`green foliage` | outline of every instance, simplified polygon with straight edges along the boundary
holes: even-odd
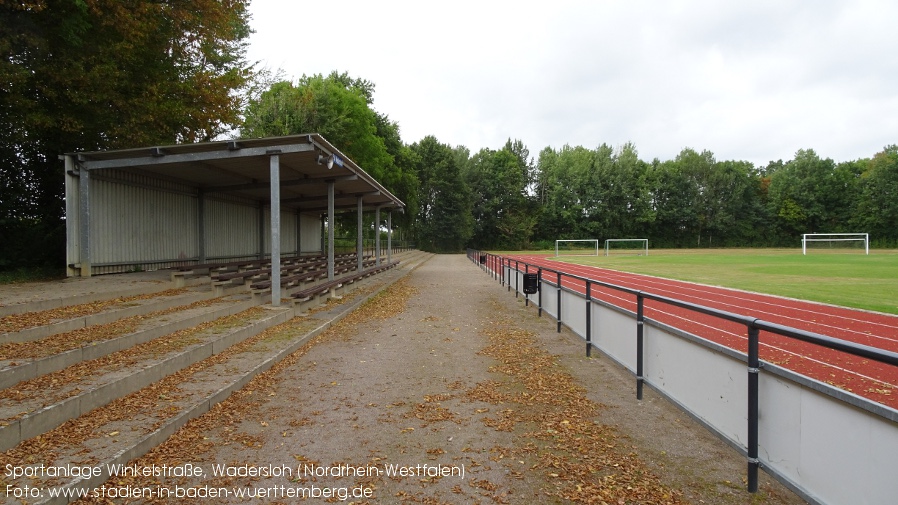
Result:
[[[288,81],[275,82],[266,90],[249,99],[241,134],[245,138],[280,136],[305,133],[318,133],[351,158],[389,190],[408,203],[412,213],[416,205],[416,181],[408,148],[402,145],[397,124],[371,108],[373,98],[374,84],[362,79],[352,78],[345,73],[332,72],[329,76],[315,75],[301,77],[295,85]]]
[[[852,225],[869,232],[873,241],[881,246],[898,246],[898,145],[889,145],[865,164],[858,182],[859,188],[859,196],[857,206],[852,218]]]
[[[245,0],[201,0],[181,2],[90,0],[40,0],[32,2],[0,2],[0,143],[0,233],[0,263],[7,265],[61,264],[64,256],[62,163],[56,157],[62,153],[214,139],[237,124],[241,103],[239,91],[252,75],[244,59],[246,39],[250,33]]]
[[[520,141],[513,142],[509,140],[504,148],[497,151],[483,149],[474,155],[467,164],[464,176],[466,183],[472,192],[473,202],[474,232],[471,243],[480,248],[499,248],[522,249],[529,245],[537,222],[536,200],[529,195],[534,170],[527,158],[530,154]]]
[[[440,143],[434,136],[427,136],[419,142],[411,145],[419,181],[419,207],[416,223],[417,244],[420,249],[433,252],[462,252],[473,231],[473,222],[471,216],[471,195],[463,179],[458,162],[458,155],[450,146]]]

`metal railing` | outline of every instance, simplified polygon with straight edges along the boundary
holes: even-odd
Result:
[[[650,300],[739,324],[745,327],[748,342],[747,353],[742,355],[747,367],[747,404],[746,408],[747,428],[746,452],[747,460],[747,489],[754,494],[758,489],[758,470],[761,466],[758,455],[759,411],[759,373],[764,365],[759,357],[759,333],[764,331],[893,366],[898,366],[898,353],[835,338],[762,320],[758,318],[729,312],[568,273],[515,259],[469,249],[468,258],[477,263],[510,291],[514,286],[516,298],[520,292],[519,273],[536,273],[540,289],[536,295],[540,317],[543,311],[542,283],[555,287],[556,294],[555,306],[558,333],[562,327],[562,292],[564,279],[584,283],[585,293],[575,292],[579,296],[584,296],[586,305],[585,327],[586,355],[590,356],[593,347],[591,321],[591,305],[599,300],[593,299],[593,288],[597,286],[634,296],[636,304],[635,320],[636,370],[636,394],[638,401],[643,399],[645,301]],[[803,489],[794,489],[794,482],[783,482],[808,498]],[[776,473],[772,473],[773,477],[783,480]],[[525,303],[529,305],[529,296]]]

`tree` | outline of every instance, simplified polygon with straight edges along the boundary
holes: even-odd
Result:
[[[527,151],[521,144],[508,142],[503,149],[496,151],[484,148],[473,156],[465,174],[465,180],[472,192],[473,201],[474,233],[472,241],[476,248],[505,248],[522,249],[530,243],[537,219],[535,202],[529,196],[530,176],[531,171],[528,166],[522,166],[522,153]]]
[[[574,147],[565,144],[558,152],[549,147],[541,151],[538,160],[536,174],[536,197],[540,209],[535,234],[537,238],[549,242],[559,239],[571,239],[582,238],[584,222],[588,217],[584,208],[584,190],[590,189],[586,182],[594,166],[594,152],[580,146]]]
[[[596,188],[597,194],[590,199],[595,202],[590,213],[596,216],[590,221],[596,224],[592,231],[592,236],[599,238],[637,238],[642,235],[647,223],[653,222],[654,217],[650,206],[649,193],[646,183],[648,165],[639,159],[635,146],[631,143],[626,143],[616,151],[606,144],[602,144],[596,151],[596,169],[594,180],[588,182],[586,188]]]
[[[414,154],[419,183],[418,201],[419,205],[416,227],[416,236],[419,248],[433,252],[458,252],[463,250],[473,231],[473,222],[471,216],[471,195],[463,179],[458,164],[457,154],[450,146],[440,143],[434,136],[427,136],[419,142],[411,145],[410,149]]]
[[[768,205],[784,241],[791,238],[793,242],[798,235],[811,232],[834,233],[845,231],[851,214],[851,208],[855,205],[859,175],[855,166],[849,164],[838,167],[832,159],[821,159],[812,149],[797,151],[795,157],[771,174],[770,185],[768,191]]]
[[[893,247],[898,245],[898,145],[893,144],[884,148],[882,152],[876,154],[871,160],[857,163],[864,168],[859,183],[859,196],[855,214],[851,220],[853,231],[870,233],[872,242],[885,246]]]
[[[692,242],[688,237],[693,236],[698,227],[698,209],[693,205],[697,199],[697,192],[694,185],[683,169],[682,165],[674,160],[670,160],[653,164],[650,174],[650,201],[655,214],[655,218],[650,236],[655,246],[666,247],[680,247],[691,246]]]
[[[245,117],[240,136],[247,138],[278,136],[307,133],[319,133],[391,191],[412,182],[403,179],[403,173],[395,162],[395,156],[401,154],[401,148],[396,144],[398,136],[398,125],[389,121],[388,116],[380,115],[370,107],[374,85],[362,79],[354,79],[345,74],[333,72],[326,78],[321,75],[303,76],[295,85],[288,81],[275,82],[268,90],[261,93],[257,99],[251,99],[245,111]],[[387,149],[387,142],[391,143],[394,155]]]
[[[0,235],[19,237],[28,247],[15,253],[6,239],[0,245],[0,267],[40,263],[62,264],[64,238],[62,166],[57,157],[61,153],[209,140],[237,125],[242,96],[238,93],[252,75],[244,59],[246,39],[250,33],[245,0],[199,0],[192,2],[85,0],[38,0],[0,3],[0,169],[1,209]]]

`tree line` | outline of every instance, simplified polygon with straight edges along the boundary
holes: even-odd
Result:
[[[716,160],[712,152],[685,148],[672,160],[641,160],[632,142],[615,148],[605,143],[593,149],[580,146],[546,147],[532,160],[522,142],[509,140],[500,150],[484,149],[471,156],[464,147],[450,148],[429,137],[412,148],[430,153],[442,148],[444,160],[454,160],[457,166],[442,173],[457,174],[446,185],[461,189],[455,197],[469,201],[452,203],[455,208],[471,209],[470,218],[440,219],[440,224],[419,230],[423,246],[445,244],[449,250],[462,244],[483,249],[552,248],[555,239],[649,238],[652,247],[799,247],[802,233],[870,233],[873,246],[898,247],[898,146],[892,145],[869,158],[837,163],[809,149],[798,150],[792,160],[771,162],[760,168],[747,161]],[[431,191],[425,194],[434,203],[419,210],[420,223],[435,215],[443,192]],[[457,237],[455,241],[427,240],[429,234]],[[424,163],[418,170],[434,178],[432,163]]]
[[[406,203],[406,212],[392,219],[422,250],[451,253],[469,247],[493,249],[549,248],[557,238],[648,238],[654,247],[797,246],[801,232],[869,232],[874,245],[898,247],[898,147],[892,144],[869,158],[837,163],[808,149],[799,150],[791,160],[771,162],[761,168],[745,161],[716,160],[712,152],[684,148],[673,160],[640,160],[635,144],[546,147],[534,156],[519,139],[472,153],[466,146],[449,146],[431,135],[410,144],[401,139],[399,124],[374,108],[374,83],[339,72],[288,79],[260,69],[245,59],[246,40],[250,33],[245,0],[201,0],[187,4],[138,0],[125,4],[103,0],[47,0],[0,5],[0,194],[0,270],[41,264],[62,265],[65,239],[62,164],[56,157],[61,153],[201,141],[238,136],[245,138],[319,132]]]

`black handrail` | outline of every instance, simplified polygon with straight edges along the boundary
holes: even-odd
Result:
[[[552,269],[519,260],[468,249],[468,256],[472,261],[483,254],[488,258],[483,268],[498,268],[501,281],[511,289],[511,283],[505,277],[505,266],[519,272],[522,264],[527,272],[531,266],[537,269],[540,286],[544,279],[543,272],[555,273],[555,283],[545,279],[546,283],[557,287],[557,331],[561,331],[562,321],[561,310],[561,298],[563,277],[585,282],[585,296],[587,304],[586,329],[586,353],[589,357],[592,344],[590,308],[593,286],[600,286],[636,296],[637,309],[636,313],[637,333],[636,337],[637,353],[636,359],[637,399],[643,400],[643,364],[644,300],[651,300],[737,323],[746,326],[748,342],[747,363],[748,382],[747,429],[747,458],[748,470],[747,487],[749,492],[756,493],[758,488],[758,470],[761,464],[758,458],[759,404],[759,375],[761,364],[759,357],[759,334],[761,330],[898,367],[898,353],[848,341],[747,316],[609,283]],[[539,315],[542,315],[542,291],[540,288],[538,302]],[[515,279],[515,296],[518,297],[518,283],[516,274]]]

